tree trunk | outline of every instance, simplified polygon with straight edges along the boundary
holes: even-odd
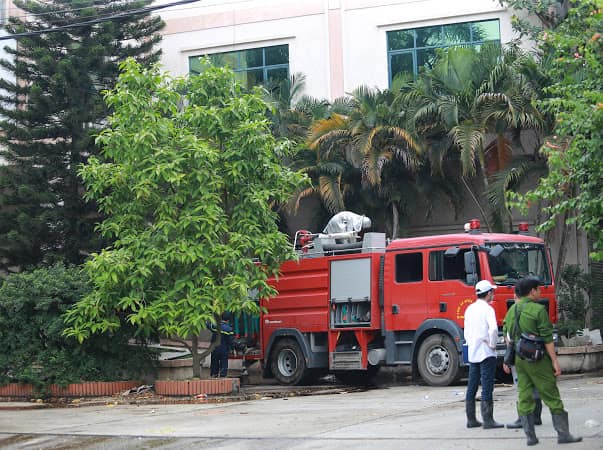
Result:
[[[192,361],[193,375],[192,373],[193,378],[200,378],[201,366],[201,362],[199,353],[198,348],[198,336],[193,336],[191,340],[192,342],[191,349]]]
[[[563,220],[561,225],[562,229],[559,244],[557,263],[555,267],[555,278],[558,279],[561,275],[565,262],[567,254],[567,242],[569,238],[569,234],[570,228],[567,223],[569,213],[566,211],[563,217]]]
[[[392,239],[397,239],[398,235],[399,223],[399,214],[398,209],[394,201],[391,203],[392,209]]]
[[[462,182],[480,211],[481,216],[485,223],[488,231],[491,232],[491,227],[488,220],[486,213],[483,209],[477,198],[472,191],[465,178],[461,177]]]
[[[568,225],[568,222],[572,216],[573,212],[569,210],[565,210],[562,220],[561,224],[562,228],[561,237],[559,244],[559,249],[557,263],[555,269],[555,277],[558,278],[561,276],[562,271],[565,264],[567,253],[567,243],[569,239],[569,234],[571,229],[574,228]],[[573,188],[565,194],[565,198],[575,198],[576,195],[575,188]]]

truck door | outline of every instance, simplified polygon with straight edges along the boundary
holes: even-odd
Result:
[[[385,326],[386,330],[416,330],[425,319],[427,309],[425,299],[426,292],[425,281],[426,277],[425,262],[425,251],[410,250],[386,254],[386,260],[384,274],[384,306]]]
[[[464,312],[468,305],[475,300],[474,287],[475,282],[480,279],[480,271],[475,252],[470,248],[449,247],[429,251],[428,294],[430,298],[428,302],[428,316],[432,318],[443,318],[455,321],[459,326],[463,328]]]

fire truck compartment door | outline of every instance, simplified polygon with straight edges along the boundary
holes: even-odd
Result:
[[[331,261],[330,273],[331,326],[335,328],[344,327],[370,326],[371,318],[371,258],[362,258],[360,259],[352,259]]]

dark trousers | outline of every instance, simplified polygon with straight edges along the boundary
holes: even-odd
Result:
[[[489,357],[479,363],[469,363],[469,376],[466,394],[466,401],[474,401],[477,393],[478,388],[481,382],[482,389],[481,396],[481,401],[492,401],[493,397],[494,381],[497,361],[496,357]]]
[[[211,354],[210,375],[216,377],[216,376],[223,377],[227,377],[228,365],[228,350],[217,347]]]

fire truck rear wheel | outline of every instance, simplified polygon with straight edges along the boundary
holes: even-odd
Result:
[[[431,386],[447,386],[458,380],[460,376],[459,359],[459,353],[451,338],[445,334],[435,334],[426,338],[421,345],[418,353],[417,364],[419,373],[424,381]]]
[[[298,385],[302,383],[307,373],[305,358],[297,342],[293,339],[282,339],[275,344],[273,355],[271,359],[271,370],[278,382],[284,385]]]

